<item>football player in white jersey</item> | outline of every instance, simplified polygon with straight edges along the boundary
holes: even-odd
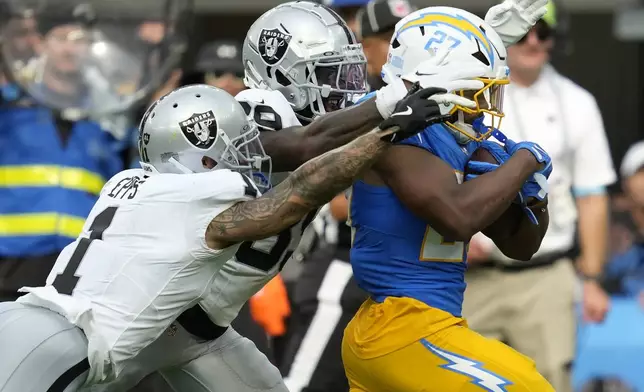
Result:
[[[265,154],[256,125],[247,119],[241,105],[223,90],[197,85],[176,90],[160,99],[148,109],[141,123],[139,146],[143,168],[121,172],[107,182],[89,216],[78,239],[62,251],[44,286],[22,288],[28,293],[17,301],[0,304],[0,392],[71,391],[117,380],[129,368],[150,360],[157,369],[180,365],[198,356],[237,344],[241,338],[230,329],[218,339],[208,341],[173,323],[207,295],[218,269],[239,250],[240,243],[270,237],[292,226],[347,186],[393,143],[415,134],[406,131],[444,120],[437,103],[427,98],[445,90],[439,89],[414,90],[398,103],[395,114],[376,128],[343,147],[307,162],[278,185],[262,196],[271,172],[271,159]],[[146,350],[161,335],[190,337],[189,345],[166,346],[167,352],[152,357]],[[120,384],[110,390],[124,391],[131,385]]]

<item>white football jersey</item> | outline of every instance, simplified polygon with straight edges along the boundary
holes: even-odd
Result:
[[[316,214],[312,212],[303,220],[291,228],[284,231],[278,235],[257,241],[242,243],[234,258],[228,261],[217,274],[209,293],[200,304],[214,323],[225,328],[234,320],[245,303],[269,281],[276,276],[298,246],[303,231]],[[249,89],[241,92],[235,97],[243,106],[248,116],[256,122],[262,131],[278,131],[284,128],[301,125],[291,106],[280,92],[260,89]],[[273,173],[272,177],[274,185],[287,176],[289,173]]]
[[[260,195],[252,182],[241,174],[227,170],[219,170],[195,174],[156,174],[146,178],[142,169],[122,171],[107,182],[87,219],[80,237],[61,252],[49,276],[45,287],[22,289],[30,293],[19,301],[49,308],[67,317],[70,321],[83,329],[88,339],[91,369],[88,383],[113,380],[120,374],[126,362],[159,337],[182,312],[198,303],[208,292],[209,287],[220,268],[238,250],[239,244],[222,250],[212,250],[206,245],[205,235],[207,227],[213,218],[237,202],[251,199]]]

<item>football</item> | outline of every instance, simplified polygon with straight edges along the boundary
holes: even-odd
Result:
[[[521,220],[523,216],[521,208],[517,204],[512,204],[503,215],[502,215],[493,223],[484,230],[484,234],[491,238],[506,238],[512,235],[517,227],[517,222]],[[498,163],[492,154],[484,148],[478,148],[471,155],[470,160],[492,163]],[[465,175],[470,174],[467,167],[465,169]]]
[[[492,154],[487,150],[483,148],[477,148],[472,154],[469,160],[491,163],[498,163]],[[465,174],[471,174],[468,170],[467,165],[465,169]]]

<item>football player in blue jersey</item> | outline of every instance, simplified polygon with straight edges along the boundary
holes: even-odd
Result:
[[[470,330],[461,315],[468,241],[479,230],[492,238],[503,252],[514,259],[527,260],[536,252],[547,227],[547,178],[553,168],[548,154],[535,143],[508,141],[498,129],[503,116],[502,105],[504,85],[509,83],[504,40],[489,24],[471,13],[450,7],[431,7],[414,12],[399,22],[391,42],[388,62],[383,69],[383,79],[389,85],[402,85],[415,79],[444,77],[448,68],[455,73],[478,74],[479,89],[459,92],[477,103],[476,108],[448,105],[442,107],[452,118],[447,123],[433,126],[393,147],[352,187],[350,199],[350,219],[354,237],[351,258],[355,279],[370,295],[346,329],[342,348],[344,364],[352,392],[467,391],[555,391],[536,370],[533,361],[500,342],[488,339]],[[480,148],[488,153],[489,161],[473,160],[471,155]],[[493,135],[499,143],[488,140]],[[432,73],[431,61],[437,68]]]

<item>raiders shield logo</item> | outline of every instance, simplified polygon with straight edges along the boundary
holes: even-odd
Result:
[[[211,147],[216,139],[217,125],[213,111],[206,111],[208,112],[194,114],[187,119],[180,122],[179,124],[182,131],[187,140],[193,145],[198,148],[207,149]]]
[[[258,44],[259,52],[264,62],[269,65],[275,65],[281,61],[286,52],[292,36],[289,34],[283,33],[276,29],[262,29],[262,30],[259,36],[259,40]]]

